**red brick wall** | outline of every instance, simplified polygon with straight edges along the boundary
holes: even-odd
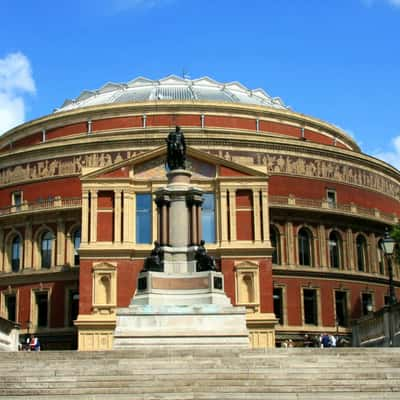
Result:
[[[6,207],[11,205],[11,193],[17,191],[23,191],[23,199],[29,202],[37,201],[39,198],[46,199],[49,197],[61,196],[62,198],[81,197],[81,185],[80,180],[77,176],[72,178],[68,178],[52,179],[46,182],[41,182],[21,184],[5,188],[0,190],[0,207]]]
[[[92,131],[99,131],[113,129],[120,129],[134,127],[142,127],[142,116],[130,116],[128,117],[121,117],[109,118],[98,120],[92,120]]]
[[[221,165],[219,168],[219,175],[222,176],[249,176],[249,174],[244,173],[237,170],[232,169]]]
[[[66,126],[53,129],[47,131],[46,134],[46,140],[56,139],[57,138],[87,132],[87,122],[85,121],[86,122],[81,122],[76,124],[66,125]]]
[[[337,201],[340,204],[348,204],[352,202],[357,205],[368,208],[376,208],[388,213],[396,213],[400,216],[400,202],[393,199],[382,194],[365,189],[348,185],[315,179],[302,178],[298,177],[278,176],[271,175],[269,179],[269,195],[287,196],[292,193],[296,197],[312,199],[326,199],[326,189],[336,189]]]
[[[236,194],[236,216],[237,240],[254,240],[253,212],[252,190],[238,190]]]

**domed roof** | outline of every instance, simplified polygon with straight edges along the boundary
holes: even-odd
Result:
[[[182,101],[204,101],[237,103],[266,106],[281,109],[288,109],[279,97],[272,97],[261,89],[250,90],[238,82],[222,83],[218,82],[207,77],[192,80],[172,75],[160,80],[153,80],[141,77],[135,79],[127,83],[107,83],[98,90],[90,91],[83,91],[75,100],[66,100],[63,104],[56,112],[67,111],[85,107],[106,104],[128,103],[135,102]]]

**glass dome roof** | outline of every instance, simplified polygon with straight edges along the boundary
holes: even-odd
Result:
[[[66,100],[55,112],[67,111],[85,107],[109,104],[144,102],[173,101],[202,101],[236,103],[265,106],[281,109],[289,109],[279,97],[272,97],[261,89],[250,90],[238,82],[221,83],[207,77],[203,77],[198,79],[192,80],[172,75],[159,80],[153,80],[142,77],[137,78],[127,83],[115,84],[117,83],[108,83],[97,90],[89,91],[83,91],[76,99],[70,100]]]

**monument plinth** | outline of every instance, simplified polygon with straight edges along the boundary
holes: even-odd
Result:
[[[128,308],[118,308],[117,313],[117,321],[114,337],[114,349],[141,347],[145,345],[154,346],[249,346],[248,333],[246,326],[245,309],[241,307],[233,307],[224,290],[223,274],[215,270],[215,262],[207,253],[202,240],[201,217],[202,191],[190,184],[191,172],[185,169],[184,138],[178,127],[175,132],[171,132],[168,138],[168,184],[156,192],[158,239],[151,254],[145,262],[143,271],[139,274],[136,291]]]

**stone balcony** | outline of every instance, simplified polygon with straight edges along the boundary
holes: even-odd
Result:
[[[81,198],[62,198],[59,196],[45,199],[39,199],[34,202],[30,202],[24,201],[21,205],[15,206],[11,206],[0,209],[0,219],[6,217],[14,215],[19,215],[33,213],[43,212],[47,212],[55,210],[68,209],[77,209],[81,208]]]
[[[270,208],[298,209],[319,212],[364,218],[392,225],[397,224],[399,220],[396,214],[385,213],[375,208],[368,208],[362,207],[353,203],[346,204],[336,203],[332,203],[325,200],[299,198],[292,195],[287,196],[269,196],[269,204]]]

